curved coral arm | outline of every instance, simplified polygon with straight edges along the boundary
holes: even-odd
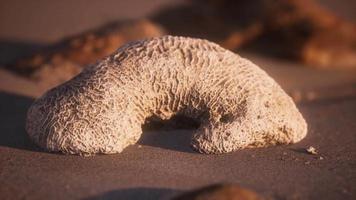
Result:
[[[217,153],[230,152],[241,148],[267,146],[282,143],[286,144],[300,141],[306,134],[307,128],[306,123],[291,99],[279,86],[276,82],[258,67],[249,61],[206,40],[166,36],[128,44],[120,48],[117,52],[85,70],[75,78],[47,92],[32,105],[28,112],[26,129],[33,141],[42,147],[50,151],[59,151],[72,154],[118,153],[131,144],[135,144],[142,133],[141,127],[147,117],[156,116],[162,119],[168,119],[175,114],[182,114],[199,120],[201,125],[192,138],[192,145],[196,150],[206,153]]]

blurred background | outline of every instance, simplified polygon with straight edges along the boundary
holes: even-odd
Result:
[[[335,1],[331,0],[257,0],[253,1],[243,0],[155,0],[145,1],[141,0],[121,1],[108,0],[102,1],[79,0],[75,1],[55,1],[41,0],[37,1],[4,0],[0,1],[0,61],[1,77],[0,88],[31,96],[38,96],[48,89],[69,79],[80,72],[83,68],[108,55],[126,42],[168,34],[204,38],[215,42],[229,49],[258,62],[259,58],[271,58],[264,62],[273,61],[290,62],[284,65],[298,65],[308,68],[332,70],[348,70],[354,71],[356,67],[356,11],[356,2],[352,0]],[[313,72],[309,72],[309,76],[313,77]],[[26,82],[25,86],[17,83]],[[269,65],[263,63],[261,67]],[[285,75],[276,74],[281,77]]]

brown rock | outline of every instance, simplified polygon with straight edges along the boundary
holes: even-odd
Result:
[[[251,190],[244,188],[241,187],[237,185],[227,184],[216,184],[218,185],[213,185],[209,186],[189,192],[183,194],[172,199],[173,200],[262,200],[263,198],[261,197],[255,192]]]

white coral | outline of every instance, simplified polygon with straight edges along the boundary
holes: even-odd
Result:
[[[50,151],[59,151],[72,154],[116,153],[120,152],[129,145],[137,142],[142,132],[141,127],[147,117],[156,116],[162,119],[168,119],[175,114],[182,114],[199,120],[201,126],[192,137],[192,146],[200,152],[209,153],[223,153],[249,147],[259,147],[278,144],[294,143],[306,136],[307,126],[305,121],[290,97],[281,89],[279,85],[262,70],[251,62],[213,43],[204,40],[180,37],[165,36],[131,43],[120,48],[117,52],[96,64],[87,68],[80,74],[71,80],[47,92],[32,105],[28,112],[26,128],[28,133],[35,143]]]

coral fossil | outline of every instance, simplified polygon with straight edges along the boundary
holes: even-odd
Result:
[[[307,126],[305,121],[290,97],[282,90],[280,86],[261,69],[249,61],[213,43],[204,40],[180,37],[165,36],[146,40],[130,43],[118,49],[115,53],[94,65],[87,68],[81,73],[69,81],[52,89],[35,101],[28,111],[26,127],[28,133],[35,143],[49,151],[59,151],[64,153],[85,155],[99,153],[107,154],[120,152],[126,147],[137,142],[142,133],[141,127],[146,118],[153,116],[163,119],[168,119],[174,115],[183,115],[194,118],[200,122],[200,126],[192,136],[192,147],[201,153],[222,153],[244,148],[257,147],[298,142],[306,135]]]

